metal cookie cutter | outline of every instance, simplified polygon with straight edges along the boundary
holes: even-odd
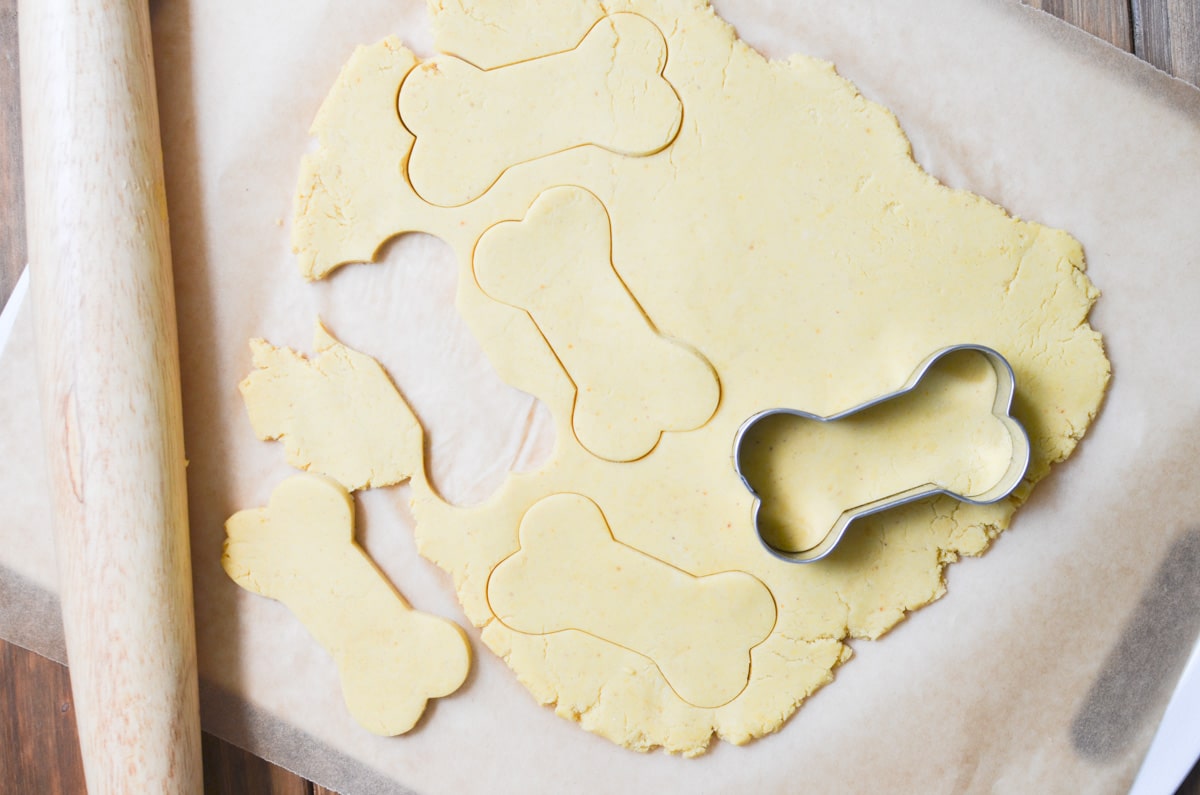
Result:
[[[1015,389],[1015,376],[1007,360],[995,350],[981,345],[961,344],[940,349],[929,356],[919,365],[901,388],[844,411],[824,417],[796,409],[774,408],[758,412],[743,423],[735,437],[733,451],[734,467],[746,487],[754,497],[753,519],[756,532],[765,548],[780,560],[795,563],[810,563],[820,560],[832,552],[854,520],[935,495],[947,495],[963,502],[980,505],[994,503],[1008,496],[1022,480],[1028,467],[1030,456],[1030,443],[1025,430],[1011,415],[1011,405]],[[950,354],[966,350],[975,351],[983,355],[993,367],[997,378],[996,394],[991,413],[1008,429],[1012,442],[1012,456],[1006,472],[995,484],[983,492],[968,496],[956,493],[935,483],[928,483],[845,510],[820,542],[807,549],[796,551],[780,549],[768,542],[758,521],[762,502],[761,497],[749,482],[741,467],[742,445],[748,433],[758,422],[775,415],[789,415],[806,418],[824,423],[841,420],[913,391],[934,364]]]

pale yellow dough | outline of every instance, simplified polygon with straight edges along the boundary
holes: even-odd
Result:
[[[847,638],[875,638],[944,592],[942,568],[962,554],[979,555],[1008,523],[1030,486],[1072,451],[1098,409],[1110,372],[1099,338],[1085,320],[1097,293],[1084,274],[1081,246],[1066,233],[1010,217],[983,198],[944,187],[917,166],[894,116],[861,96],[825,62],[801,56],[771,63],[746,46],[703,0],[533,0],[431,2],[436,48],[476,67],[516,74],[508,64],[568,55],[607,14],[635,12],[657,28],[666,43],[665,78],[684,109],[678,133],[658,154],[632,156],[590,143],[551,153],[559,144],[510,149],[473,173],[503,171],[494,184],[458,178],[458,149],[427,150],[422,179],[454,201],[480,194],[462,206],[440,207],[424,200],[404,178],[415,140],[401,122],[396,93],[418,60],[394,39],[357,51],[313,124],[320,146],[303,164],[293,237],[305,277],[319,279],[344,262],[366,261],[394,233],[417,230],[442,237],[460,261],[458,307],[502,378],[548,405],[559,433],[555,455],[536,472],[512,476],[495,498],[476,508],[456,508],[441,500],[420,469],[410,472],[420,552],[452,575],[466,613],[539,702],[626,747],[702,754],[714,734],[738,744],[774,730],[848,658]],[[1017,381],[1016,415],[1032,437],[1032,460],[1025,485],[1009,500],[983,507],[936,498],[861,520],[831,558],[806,567],[779,562],[762,549],[751,522],[753,500],[731,465],[732,440],[741,423],[759,410],[785,405],[825,417],[897,389],[930,352],[963,342],[993,346],[1012,363]],[[633,461],[609,462],[579,443],[572,424],[580,377],[605,351],[634,341],[606,338],[580,361],[554,355],[559,340],[538,330],[537,313],[491,298],[476,280],[476,246],[496,224],[526,219],[546,191],[563,186],[586,190],[604,209],[610,229],[610,261],[626,291],[569,298],[581,318],[612,317],[628,294],[658,335],[686,346],[710,365],[721,391],[715,414],[698,428],[665,432],[649,453]],[[564,494],[581,495],[576,508],[601,516],[613,539],[600,547],[637,557],[659,588],[668,580],[739,573],[764,585],[775,602],[775,623],[761,643],[753,632],[708,638],[712,675],[724,683],[734,655],[749,655],[748,676],[733,698],[716,707],[720,693],[691,702],[668,680],[699,681],[699,674],[674,675],[652,635],[713,620],[705,602],[647,605],[625,593],[560,582],[545,561],[526,577],[508,576],[524,550],[521,530],[528,511]],[[527,605],[535,592],[548,602],[560,596],[563,615],[496,616],[492,604]],[[543,141],[578,140],[573,115],[548,115]],[[294,367],[278,393],[303,402],[312,379]],[[632,386],[684,394],[669,370]],[[590,141],[601,141],[625,109],[616,102]],[[364,472],[388,463],[388,453],[363,448]],[[513,600],[488,590],[493,575],[505,581]],[[319,413],[301,433],[321,435]],[[301,456],[316,470],[320,456]]]
[[[621,281],[610,258],[610,228],[603,206],[595,196],[578,188],[560,186],[541,195],[521,222],[504,222],[488,230],[475,247],[475,276],[487,295],[528,312],[577,388],[571,423],[578,441],[592,453],[611,461],[630,461],[646,455],[658,442],[662,431],[689,431],[701,426],[714,414],[721,392],[711,364],[689,347],[659,335]]]
[[[376,360],[342,345],[318,322],[315,335],[316,356],[310,360],[289,349],[279,349],[260,339],[250,342],[255,370],[239,385],[251,422],[259,439],[284,441],[288,462],[299,469],[318,471],[335,479],[350,490],[391,485],[407,479],[422,466],[423,433],[411,411]]]
[[[540,635],[570,630],[583,631],[649,657],[678,694],[691,704],[715,707],[734,699],[747,685],[751,649],[766,638],[775,624],[775,607],[767,586],[743,572],[723,572],[698,578],[615,541],[597,505],[579,494],[558,494],[542,499],[527,512],[520,525],[520,550],[493,569],[488,588],[489,605],[500,621],[521,632]]]
[[[348,710],[360,724],[377,735],[405,734],[417,723],[429,699],[450,694],[460,687],[470,668],[470,647],[462,630],[453,622],[413,610],[353,540],[354,511],[349,493],[334,481],[315,475],[295,475],[274,489],[267,508],[239,512],[229,519],[222,564],[232,580],[252,592],[281,601],[289,607],[336,661]]]
[[[667,55],[662,33],[651,23],[635,14],[618,14],[601,19],[577,46],[567,51],[484,71],[452,55],[433,58],[411,72],[400,88],[398,103],[402,123],[417,139],[408,160],[407,175],[418,195],[436,205],[461,205],[481,196],[509,166],[587,144],[632,156],[653,154],[668,145],[680,128],[681,109],[678,97],[661,75]]]

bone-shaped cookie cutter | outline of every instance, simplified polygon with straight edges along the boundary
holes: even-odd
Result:
[[[901,388],[835,414],[823,416],[791,408],[773,408],[758,412],[743,423],[734,438],[733,463],[739,477],[754,497],[753,522],[761,543],[776,558],[789,563],[813,563],[829,555],[841,540],[852,522],[857,519],[935,495],[946,495],[963,502],[979,505],[995,503],[1005,498],[1019,485],[1027,470],[1030,457],[1030,442],[1024,429],[1011,415],[1011,406],[1015,390],[1015,376],[1010,364],[1000,353],[986,346],[971,344],[959,344],[937,350],[920,364]],[[996,373],[996,392],[991,414],[1008,430],[1012,443],[1011,459],[1005,473],[987,489],[968,495],[958,493],[942,485],[930,482],[846,509],[820,541],[811,547],[800,550],[780,549],[767,539],[759,522],[763,500],[742,470],[742,446],[751,429],[766,418],[781,415],[789,415],[826,423],[842,420],[912,392],[935,364],[946,356],[961,351],[975,351],[983,355]]]

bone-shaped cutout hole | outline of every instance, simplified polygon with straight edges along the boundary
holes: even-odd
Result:
[[[429,699],[451,694],[465,681],[470,665],[470,648],[464,632],[453,622],[412,609],[353,539],[354,511],[349,493],[336,482],[322,476],[305,474],[288,478],[273,491],[267,508],[242,511],[229,518],[222,564],[229,577],[246,590],[284,602],[335,660],[349,713],[366,729],[382,736],[408,732],[421,716]]]
[[[539,196],[523,220],[498,223],[482,235],[474,254],[475,277],[482,290],[493,298],[528,312],[577,389],[571,424],[579,443],[594,454],[610,461],[632,461],[652,451],[662,432],[698,429],[712,417],[720,398],[720,385],[711,364],[693,348],[659,333],[617,273],[611,259],[610,219],[600,199],[582,188],[569,186],[550,189]]]
[[[770,411],[747,425],[736,449],[738,471],[757,498],[756,519],[759,534],[771,550],[804,563],[829,553],[853,519],[941,492],[972,503],[993,502],[1006,496],[1022,479],[1029,456],[1029,442],[1022,428],[1009,414],[1013,385],[1009,366],[992,350],[968,347],[931,358],[911,387],[892,398],[825,418],[797,411]]]
[[[653,23],[638,14],[617,13],[600,19],[573,50],[484,70],[449,54],[432,58],[414,69],[401,84],[398,99],[399,118],[416,139],[407,162],[407,176],[415,192],[430,204],[456,207],[480,197],[509,167],[588,144],[625,156],[647,156],[662,150],[676,138],[683,117],[680,98],[662,75],[668,55],[664,35]]]
[[[752,649],[769,636],[776,622],[776,606],[769,589],[759,580],[746,572],[730,571],[697,577],[615,540],[600,508],[586,496],[564,493],[543,498],[524,515],[519,530],[520,550],[493,568],[487,587],[489,606],[500,621],[517,632],[539,635],[575,629],[640,654],[653,661],[674,691],[684,700],[699,707],[716,707],[735,699],[748,684]]]

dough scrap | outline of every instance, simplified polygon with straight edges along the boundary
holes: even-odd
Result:
[[[397,88],[418,60],[394,36],[371,47],[359,47],[343,68],[336,85],[318,111],[311,130],[321,143],[316,151],[302,158],[299,184],[295,199],[291,241],[304,279],[319,280],[347,261],[364,262],[372,260],[381,245],[396,233],[430,226],[429,205],[413,192],[403,176],[404,161],[415,139],[398,121],[395,104]]]
[[[689,432],[665,434],[650,454],[631,462],[605,462],[562,433],[554,457],[536,473],[513,477],[488,504],[465,510],[446,504],[417,473],[412,480],[420,552],[452,575],[465,611],[537,700],[587,729],[638,751],[660,746],[689,756],[705,752],[713,734],[737,744],[776,730],[849,656],[849,638],[875,638],[945,592],[942,569],[961,555],[980,555],[1004,528],[1035,482],[1072,451],[1098,410],[1110,375],[1100,338],[1086,321],[1098,293],[1084,274],[1083,249],[1067,233],[1015,218],[981,197],[942,186],[913,162],[908,142],[892,114],[864,98],[826,62],[802,56],[770,62],[743,43],[703,0],[531,0],[460,0],[432,5],[436,46],[484,69],[569,50],[606,14],[636,12],[665,33],[668,55],[663,74],[683,103],[684,119],[671,145],[651,156],[628,157],[597,147],[579,146],[511,168],[487,193],[461,207],[434,207],[423,201],[397,168],[413,144],[397,117],[394,92],[416,60],[393,40],[360,50],[343,71],[313,126],[321,147],[303,166],[295,226],[303,273],[317,279],[344,263],[362,261],[394,234],[417,230],[440,236],[460,255],[458,307],[503,379],[545,402],[560,429],[569,427],[576,393],[530,315],[490,299],[474,280],[474,245],[495,224],[523,219],[538,196],[555,186],[576,186],[598,197],[612,224],[612,253],[623,284],[662,335],[689,343],[711,364],[721,385],[720,404],[709,422]],[[1014,413],[1031,437],[1032,457],[1025,484],[1006,501],[979,507],[940,497],[864,518],[830,558],[804,568],[781,563],[761,549],[751,523],[753,503],[729,461],[732,439],[743,421],[762,409],[795,405],[825,417],[896,389],[931,351],[966,342],[993,347],[1013,364],[1018,390]],[[696,707],[678,696],[649,658],[582,632],[523,634],[497,620],[486,597],[491,572],[521,548],[517,529],[528,506],[562,493],[579,493],[601,506],[619,542],[696,576],[740,570],[766,584],[778,607],[775,629],[751,651],[750,679],[738,697],[716,709]]]
[[[423,431],[411,410],[377,361],[340,343],[318,321],[313,346],[318,355],[311,360],[287,348],[276,348],[260,338],[250,342],[255,370],[239,385],[254,430],[261,440],[283,440],[290,465],[330,476],[351,491],[400,483],[423,468]]]
[[[315,475],[296,475],[274,489],[267,508],[242,511],[229,518],[222,564],[229,577],[247,590],[285,603],[333,658],[338,668],[347,708],[360,724],[373,733],[387,736],[401,734],[413,729],[429,699],[451,694],[464,682],[470,666],[470,647],[463,630],[451,621],[412,609],[353,540],[354,513],[351,495],[334,481]]]
[[[666,60],[666,45],[661,32],[645,18],[625,12],[599,20],[578,45],[571,50],[485,70],[450,55],[432,58],[410,73],[400,89],[398,104],[401,121],[417,137],[408,161],[407,176],[416,192],[434,205],[459,206],[480,197],[510,167],[588,143],[627,156],[649,155],[666,147],[678,132],[682,114],[678,97],[661,75]]]
[[[611,261],[609,221],[603,206],[594,195],[580,188],[560,187],[541,194],[522,221],[501,223],[485,232],[475,249],[475,275],[482,289],[493,298],[529,312],[577,389],[571,424],[580,443],[594,454],[611,461],[630,461],[646,455],[658,442],[662,431],[691,431],[709,420],[717,407],[721,390],[710,364],[690,347],[660,335],[622,282]]]
[[[717,707],[732,700],[747,686],[751,649],[768,637],[775,623],[775,607],[769,591],[761,582],[743,572],[722,572],[698,578],[619,543],[613,538],[600,507],[578,494],[560,494],[544,498],[530,509],[520,523],[520,550],[493,569],[488,586],[488,601],[495,615],[510,628],[529,634],[541,635],[568,630],[580,630],[652,658],[672,688],[689,703],[702,707]]]

